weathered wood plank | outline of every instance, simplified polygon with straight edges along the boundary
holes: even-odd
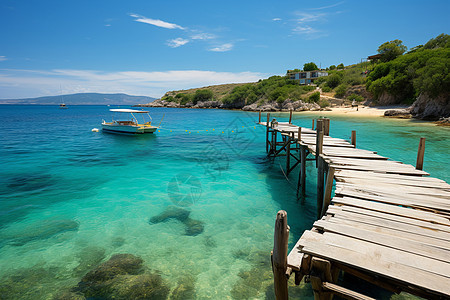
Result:
[[[426,228],[421,228],[410,224],[392,221],[387,223],[381,224],[384,220],[371,217],[372,216],[367,217],[361,216],[355,213],[346,211],[334,211],[335,206],[333,209],[330,208],[329,212],[334,214],[334,217],[328,218],[328,222],[352,226],[363,229],[374,231],[396,237],[402,237],[429,245],[429,246],[445,250],[450,249],[450,240],[442,239],[434,237],[434,231]]]
[[[329,222],[322,220],[314,222],[314,227],[321,229],[321,230],[347,236],[372,243],[419,255],[440,261],[450,269],[450,250],[446,248],[446,250],[434,247],[427,244],[405,238],[405,237],[396,236],[395,238],[391,235],[372,230],[363,229],[356,226],[351,226],[344,224]]]
[[[404,223],[397,221],[393,221],[376,217],[370,215],[360,214],[345,211],[334,213],[334,218],[344,220],[351,220],[355,222],[367,224],[375,226],[382,228],[388,228],[418,235],[427,236],[431,238],[438,239],[442,241],[442,243],[437,243],[442,247],[449,247],[448,243],[450,242],[449,235],[448,231],[441,231],[435,230],[428,226],[426,227],[420,227],[416,225],[409,223]],[[331,208],[327,211],[332,213]],[[330,220],[334,220],[331,217]]]
[[[450,188],[450,185],[443,180],[431,177],[424,177],[412,176],[393,174],[379,173],[367,171],[363,172],[362,171],[348,170],[337,170],[335,174],[339,176],[350,178],[363,178],[361,177],[375,178],[378,180],[392,182],[399,182],[407,181],[419,184],[426,184],[431,187]]]
[[[349,184],[364,189],[368,187],[372,189],[381,190],[389,193],[402,194],[423,195],[428,198],[431,196],[434,198],[450,199],[450,191],[448,191],[444,188],[439,188],[418,186],[413,184],[409,182],[406,184],[401,184],[396,181],[394,182],[390,182],[379,180],[375,178],[353,178],[339,177],[338,184]]]
[[[450,202],[444,199],[436,197],[410,194],[405,198],[405,194],[397,193],[393,191],[378,190],[375,185],[372,189],[367,187],[362,188],[356,185],[350,185],[337,182],[335,193],[337,195],[348,196],[370,200],[398,205],[408,206],[416,208],[422,208],[439,212],[437,210],[450,211]]]
[[[450,285],[448,284],[450,269],[441,270],[441,265],[438,266],[440,270],[435,270],[426,265],[427,262],[432,260],[419,260],[420,256],[414,255],[402,255],[403,252],[342,236],[334,237],[330,233],[320,234],[307,231],[301,237],[302,252],[330,260],[339,262],[360,270],[368,271],[380,276],[399,281],[406,285],[413,285],[418,288],[425,289],[443,295],[450,295]],[[421,268],[425,261],[425,269]],[[443,272],[446,276],[438,274]],[[431,273],[428,269],[432,269]]]
[[[392,174],[416,175],[419,176],[428,176],[429,174],[423,171],[417,170],[416,169],[402,168],[391,169],[383,168],[383,166],[374,166],[352,165],[341,165],[333,163],[329,165],[332,166],[336,168],[337,169],[356,170],[361,171],[367,171],[383,173]]]
[[[370,201],[349,197],[334,197],[331,201],[335,204],[341,204],[345,205],[358,207],[366,209],[390,214],[400,216],[431,222],[436,224],[440,224],[445,225],[450,229],[450,221],[449,219],[430,212],[417,210],[410,208]]]

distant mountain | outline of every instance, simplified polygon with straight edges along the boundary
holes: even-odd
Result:
[[[157,98],[155,98],[144,96],[133,96],[125,94],[112,94],[90,93],[80,93],[76,94],[49,96],[34,98],[16,99],[0,99],[0,104],[25,104],[48,105],[58,105],[63,102],[68,106],[73,105],[132,105],[151,102]]]

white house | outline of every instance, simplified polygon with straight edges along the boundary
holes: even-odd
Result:
[[[310,84],[314,82],[317,78],[325,76],[328,76],[328,72],[323,71],[319,70],[313,70],[315,71],[310,71],[292,72],[288,72],[288,77],[293,80],[299,81],[300,86],[301,85]]]

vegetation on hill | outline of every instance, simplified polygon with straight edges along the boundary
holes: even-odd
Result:
[[[288,99],[293,102],[299,100],[311,103],[317,103],[322,107],[327,104],[317,93],[313,94],[316,86],[320,87],[322,92],[332,96],[361,102],[370,98],[378,99],[381,95],[386,94],[396,98],[398,103],[411,103],[420,93],[426,93],[431,97],[436,97],[443,94],[449,94],[450,80],[449,70],[450,66],[450,35],[442,34],[424,44],[413,48],[408,52],[400,39],[382,43],[377,50],[380,55],[378,60],[345,66],[341,63],[327,68],[328,76],[317,78],[312,86],[299,85],[298,81],[289,79],[288,74],[294,72],[300,72],[300,69],[288,70],[286,76],[275,76],[253,83],[220,85],[197,89],[169,92],[161,99],[169,102],[173,102],[183,105],[190,103],[195,104],[199,102],[216,101],[223,104],[223,107],[238,108],[255,103],[262,105],[266,103],[276,103],[280,105]],[[303,70],[308,71],[317,70],[318,66],[314,62],[304,63]]]
[[[437,37],[428,41],[425,45],[412,48],[408,53],[398,56],[390,60],[384,58],[381,63],[377,64],[373,71],[369,74],[367,79],[366,88],[377,98],[386,93],[398,99],[398,102],[412,103],[416,97],[422,93],[426,93],[433,98],[443,94],[449,94],[450,84],[450,77],[449,73],[450,65],[450,36],[446,34],[442,34]],[[400,48],[403,45],[397,43]]]
[[[306,94],[316,88],[312,86],[301,86],[295,81],[290,79],[285,76],[273,76],[267,79],[261,80],[256,83],[239,84],[235,86],[230,90],[219,94],[216,89],[210,87],[203,89],[198,89],[194,91],[181,91],[168,93],[161,99],[171,102],[175,102],[184,105],[189,102],[195,104],[199,101],[221,101],[228,107],[238,108],[258,102],[261,103],[266,102],[273,102],[282,103],[288,98],[294,101],[301,100],[309,101]]]

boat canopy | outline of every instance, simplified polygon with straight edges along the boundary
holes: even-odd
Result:
[[[148,113],[148,111],[139,110],[127,109],[110,109],[111,112],[115,112],[128,113]]]

